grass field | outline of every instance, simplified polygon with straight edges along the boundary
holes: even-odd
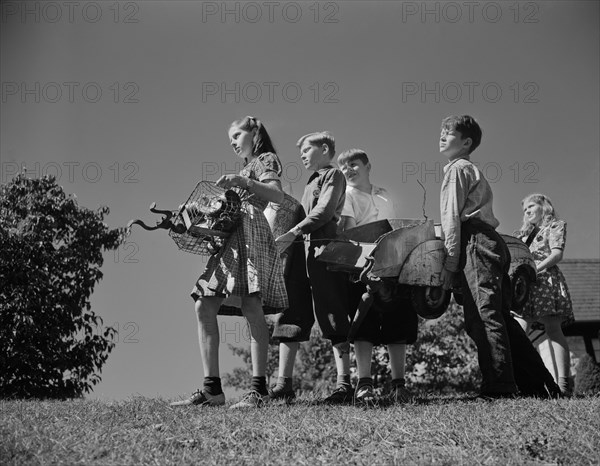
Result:
[[[600,464],[600,397],[559,400],[522,399],[490,401],[474,401],[463,398],[443,398],[431,396],[413,404],[383,408],[329,407],[301,399],[292,405],[271,405],[252,411],[229,411],[225,408],[169,407],[167,400],[137,397],[126,401],[112,402],[83,400],[67,401],[1,401],[0,460],[1,465],[70,464],[120,465],[125,464],[370,464]]]

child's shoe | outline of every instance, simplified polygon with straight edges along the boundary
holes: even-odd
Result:
[[[361,404],[374,404],[376,399],[373,386],[372,384],[365,384],[357,387],[354,397],[356,403]]]
[[[334,405],[343,404],[351,404],[353,400],[354,396],[353,390],[351,386],[347,386],[339,386],[327,397],[323,401],[324,403],[329,404],[336,404]]]
[[[286,403],[290,403],[294,400],[296,396],[294,390],[288,391],[281,387],[276,385],[269,390],[269,395],[270,399],[274,401],[279,400],[285,401]]]
[[[401,404],[410,403],[415,399],[412,393],[408,391],[405,387],[400,385],[395,385],[392,389],[391,393],[389,395],[389,401],[394,404]]]
[[[221,406],[225,404],[225,397],[224,392],[216,395],[211,395],[207,393],[202,390],[198,389],[188,398],[186,399],[170,403],[170,406],[187,406],[191,405],[210,406]]]
[[[265,404],[270,400],[270,395],[261,395],[257,390],[251,390],[238,402],[232,405],[229,409],[236,409],[257,408],[261,407]]]

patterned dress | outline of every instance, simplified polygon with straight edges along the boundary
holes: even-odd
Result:
[[[532,287],[529,299],[521,313],[522,317],[529,321],[534,321],[541,317],[548,316],[557,316],[562,317],[564,321],[569,322],[573,320],[572,302],[565,278],[558,266],[555,265],[538,274],[536,284]],[[564,250],[566,239],[566,223],[561,220],[554,220],[549,225],[542,227],[529,246],[537,265],[551,254],[552,249]],[[525,241],[527,237],[522,235],[521,239]]]
[[[191,295],[195,302],[201,296],[239,297],[257,295],[261,297],[263,306],[273,312],[279,312],[288,307],[288,303],[281,263],[271,230],[263,212],[269,202],[253,196],[249,199],[247,212],[243,217],[241,225],[234,231],[222,249],[222,253],[210,257],[205,270],[198,279]],[[278,180],[281,172],[281,165],[277,155],[270,153],[264,153],[251,161],[240,171],[240,175],[248,177],[257,182]],[[221,306],[220,314],[241,314],[237,305],[233,304]]]

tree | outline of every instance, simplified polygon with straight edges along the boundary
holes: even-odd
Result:
[[[68,196],[51,176],[30,180],[24,171],[5,185],[0,185],[0,397],[28,397],[55,398],[77,397],[90,390],[100,379],[99,373],[114,345],[115,329],[102,327],[102,319],[91,310],[89,300],[95,285],[103,276],[100,268],[103,263],[102,250],[115,250],[124,239],[124,229],[111,229],[102,221],[110,209],[101,206],[96,212],[79,206],[74,196]]]

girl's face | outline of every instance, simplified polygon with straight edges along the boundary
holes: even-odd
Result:
[[[524,204],[523,209],[526,220],[530,223],[537,226],[541,221],[543,217],[543,210],[542,206],[532,201],[529,201]]]
[[[243,159],[250,159],[253,154],[253,141],[254,133],[234,126],[230,128],[228,133],[231,145],[236,155]]]

